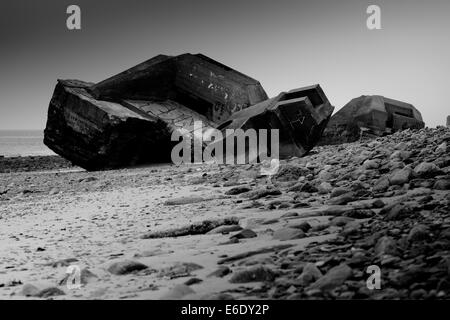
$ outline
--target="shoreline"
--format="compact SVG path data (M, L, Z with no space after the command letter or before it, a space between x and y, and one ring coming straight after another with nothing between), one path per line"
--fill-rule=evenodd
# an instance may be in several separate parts
M4 156L0 156L0 173L15 173L22 172L43 171L65 169L69 169L80 168L75 166L69 161L65 159L58 155L45 155L43 156L14 156L10 157Z

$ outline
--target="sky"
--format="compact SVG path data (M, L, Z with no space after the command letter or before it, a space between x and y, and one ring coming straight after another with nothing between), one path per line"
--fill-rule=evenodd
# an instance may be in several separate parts
M0 4L0 129L41 129L45 127L48 106L57 79L80 79L85 81L98 82L159 54L202 53L260 81L269 96L304 86L319 83L336 111L353 98L363 95L377 94L411 103L419 109L427 126L445 125L446 117L450 112L447 95L450 90L450 0L388 0L343 0L339 1L265 0L206 0L165 0L157 1L117 0L113 1L95 0L42 0L38 1L4 0ZM81 9L81 30L68 30L66 26L66 7L76 3ZM366 27L367 7L373 3L381 8L381 30L370 30Z

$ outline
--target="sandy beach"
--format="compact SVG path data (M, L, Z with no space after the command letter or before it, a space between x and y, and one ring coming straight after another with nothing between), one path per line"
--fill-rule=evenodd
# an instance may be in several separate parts
M450 129L441 128L402 132L374 140L334 146L316 147L308 156L282 161L279 171L270 179L261 173L260 164L234 166L209 164L176 166L169 164L119 170L87 172L56 156L28 159L0 159L0 299L307 299L449 298L450 290L450 158L448 150ZM373 290L368 289L366 268L374 264L381 268L382 288ZM81 288L67 286L67 269L71 266L81 269Z

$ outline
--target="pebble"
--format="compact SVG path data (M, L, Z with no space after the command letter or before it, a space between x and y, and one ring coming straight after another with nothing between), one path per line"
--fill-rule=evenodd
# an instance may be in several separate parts
M325 194L330 193L333 189L332 185L328 182L324 182L326 181L320 183L317 189L319 194Z
M242 230L242 227L236 224L237 225L223 225L215 228L206 233L209 234L216 234L220 233L224 234L228 233Z
M423 162L419 164L414 168L414 172L417 176L424 177L431 177L439 173L440 171L439 167L434 164L434 163L427 162Z
M391 185L402 185L406 183L411 179L412 175L413 172L411 168L407 167L403 168L396 171L390 175L389 180Z
M397 248L397 244L395 240L391 237L387 236L384 236L380 238L376 244L374 251L379 256L387 255L391 255L395 256L398 253Z
M236 195L241 194L247 192L251 190L251 188L247 186L239 186L232 188L225 192L226 195Z
M342 227L346 225L348 223L354 220L355 219L351 218L345 216L341 216L339 217L335 217L330 221L330 225L335 226Z
M307 263L303 268L303 272L299 275L297 279L301 285L305 287L316 281L323 276L321 272L316 266L314 263Z
M235 238L236 239L245 239L257 237L257 233L250 229L245 229L235 234L230 237L231 239Z
M223 277L227 275L231 272L230 268L226 266L220 266L220 267L208 275L208 277Z
M430 233L429 229L426 225L420 224L418 224L411 229L408 235L408 241L413 242L427 240L429 237L429 233Z
M270 269L265 267L255 267L245 270L238 271L234 273L230 280L230 283L242 283L255 282L268 281L272 281L276 278L276 274Z
M352 269L346 264L341 264L334 267L329 270L325 275L320 278L315 282L307 289L311 290L315 290L327 291L331 290L343 284L346 280L352 276Z
M285 218L296 217L300 215L296 212L292 212L292 211L290 212L286 212L285 214L281 215L281 218Z
M149 268L145 265L139 262L134 261L130 260L125 260L123 261L115 262L110 265L107 270L111 273L115 275L123 275Z

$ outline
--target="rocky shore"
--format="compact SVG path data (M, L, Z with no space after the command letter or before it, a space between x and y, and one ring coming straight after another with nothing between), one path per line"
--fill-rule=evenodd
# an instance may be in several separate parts
M261 165L209 165L185 166L163 165L141 168L93 172L54 169L69 167L64 164L47 172L32 169L14 170L0 159L0 245L0 299L325 299L450 299L450 128L439 127L435 129L407 130L372 140L332 146L317 147L306 157L281 161L281 168L270 179L261 173ZM68 266L79 268L81 288L72 288ZM376 266L381 281L378 289L370 286L368 268Z

